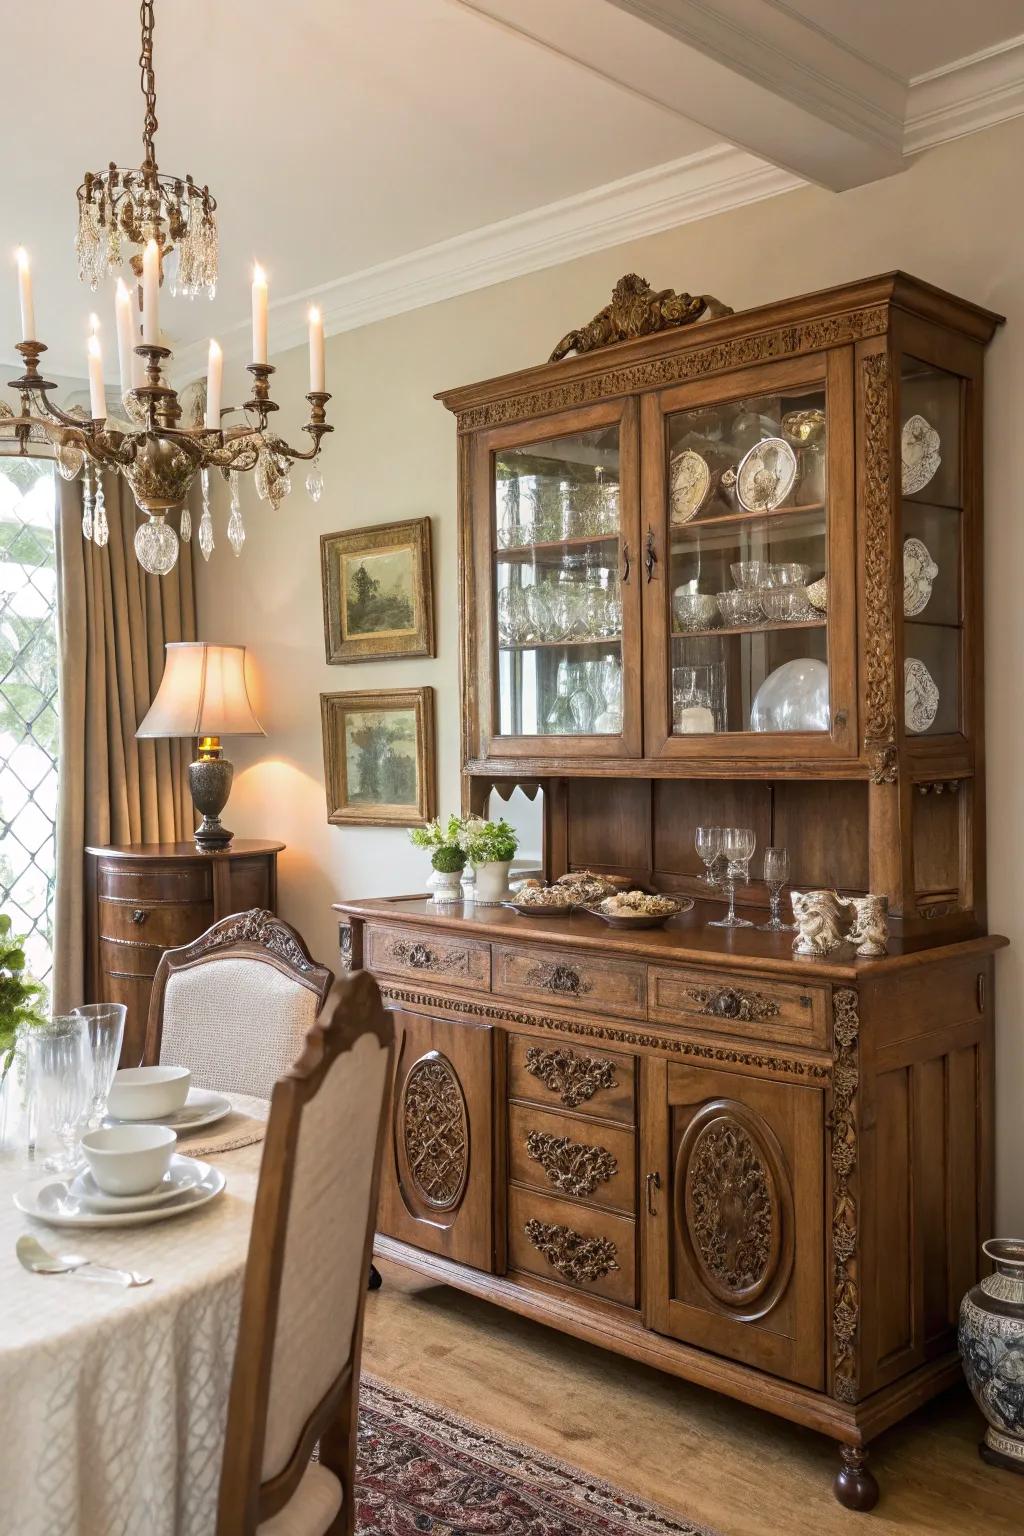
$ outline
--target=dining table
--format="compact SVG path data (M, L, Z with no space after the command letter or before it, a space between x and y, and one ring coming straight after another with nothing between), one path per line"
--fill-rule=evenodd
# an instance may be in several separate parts
M46 1174L17 1137L0 1145L0 1536L208 1536L215 1529L217 1497L243 1280L269 1101L231 1093L232 1112L221 1124L180 1140L178 1151L200 1157L224 1173L227 1187L210 1203L173 1219L97 1230L52 1228L22 1213L14 1205L15 1192ZM16 1255L17 1238L31 1232L54 1254L80 1254L97 1263L140 1272L152 1278L148 1285L128 1289L75 1274L42 1275L25 1271Z

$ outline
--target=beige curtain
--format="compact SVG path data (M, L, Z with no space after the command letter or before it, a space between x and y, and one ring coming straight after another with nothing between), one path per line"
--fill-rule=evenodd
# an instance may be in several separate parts
M147 576L135 557L133 541L139 518L129 489L119 475L103 479L110 540L103 549L82 537L82 479L68 483L58 478L57 557L60 675L57 843L54 936L53 1007L58 1012L83 1000L85 939L84 850L86 846L173 842L189 838L194 824L187 782L189 742L136 740L135 733L160 683L167 641L195 639L196 629L191 544L183 546L176 568L166 577Z

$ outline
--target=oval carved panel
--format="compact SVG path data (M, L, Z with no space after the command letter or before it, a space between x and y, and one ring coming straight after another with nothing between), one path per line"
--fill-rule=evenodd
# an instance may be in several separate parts
M413 1187L411 1191L433 1209L439 1211L451 1210L462 1198L469 1170L469 1137L467 1107L459 1079L449 1060L440 1052L432 1051L415 1062L406 1076L398 1104L396 1127L400 1163Z
M716 1100L704 1105L691 1120L679 1148L676 1171L676 1198L679 1229L698 1279L716 1300L748 1318L763 1316L775 1304L787 1284L793 1263L793 1204L791 1183L780 1147L771 1127L760 1117L732 1100Z

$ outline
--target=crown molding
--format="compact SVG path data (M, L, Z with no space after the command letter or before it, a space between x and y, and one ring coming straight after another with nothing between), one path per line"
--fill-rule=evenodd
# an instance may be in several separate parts
M1024 36L1019 36L911 80L904 140L905 153L912 154L993 126L1024 114Z
M337 334L697 220L785 193L804 185L800 179L732 146L719 145L423 248L270 304L271 343L277 353L307 342L306 310L311 302L322 308L326 334ZM181 380L200 376L206 369L206 342L182 349L175 360L174 375ZM220 335L221 344L230 359L246 357L250 330L245 322Z

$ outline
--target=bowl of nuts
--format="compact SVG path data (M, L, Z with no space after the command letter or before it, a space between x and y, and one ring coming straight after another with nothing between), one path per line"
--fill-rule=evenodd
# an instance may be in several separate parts
M695 901L688 898L680 899L633 889L608 896L590 906L589 910L611 926L624 929L648 929L662 926L671 918L692 909Z

